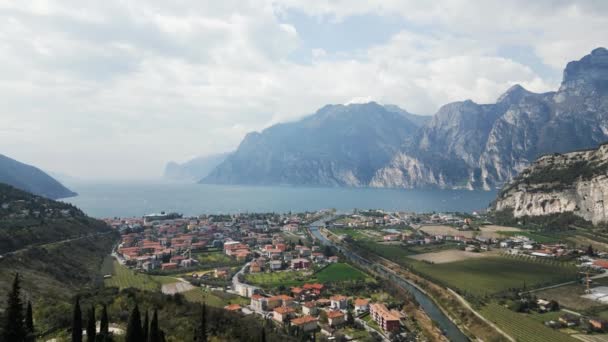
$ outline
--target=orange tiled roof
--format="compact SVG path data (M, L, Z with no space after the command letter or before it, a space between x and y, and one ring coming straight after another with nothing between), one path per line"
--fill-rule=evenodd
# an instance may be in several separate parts
M303 325L309 323L318 321L317 320L317 319L309 315L305 315L305 316L300 317L292 320L291 322L292 324L297 326L299 325Z
M224 309L228 311L237 311L241 309L241 306L238 304L230 304L232 305L225 306Z
M343 317L344 315L344 313L340 311L330 311L329 313L328 311L327 317L332 319L335 318Z
M295 312L294 308L281 306L274 309L274 311L280 314L286 314Z

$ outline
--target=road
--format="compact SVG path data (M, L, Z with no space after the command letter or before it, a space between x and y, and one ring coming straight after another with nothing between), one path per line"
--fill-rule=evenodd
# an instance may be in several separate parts
M110 232L92 234L79 237L66 239L47 243L41 244L30 245L24 248L6 253L2 255L0 255L0 260L4 257L12 255L21 253L36 247L42 247L50 245L59 244L90 238L97 236L106 235L113 233L115 232L113 231L108 231Z

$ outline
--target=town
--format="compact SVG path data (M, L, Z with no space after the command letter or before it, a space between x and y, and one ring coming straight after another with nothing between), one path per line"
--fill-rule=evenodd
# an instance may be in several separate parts
M494 260L508 261L519 267L524 264L535 276L506 280L507 285L496 289L497 302L490 304L513 313L535 312L543 326L552 330L569 329L578 333L603 332L608 323L602 316L568 310L560 307L570 301L585 300L599 307L608 300L608 278L604 279L608 266L608 252L589 245L583 248L562 239L513 227L494 225L485 214L472 213L420 214L372 210L343 213L326 210L299 214L270 214L206 215L187 218L175 213L150 214L140 218L113 218L105 221L121 233L121 240L113 254L115 264L105 277L106 283L122 285L115 269L130 269L132 273L162 279L160 289L167 294L182 294L188 299L209 302L213 299L226 310L244 315L258 315L295 334L315 334L328 339L342 338L358 340L417 340L441 332L434 326L421 327L421 315L425 315L414 300L395 291L379 278L351 261L335 246L349 246L362 250L381 250L385 257L408 266L414 265L420 274L440 284L448 284L474 305L480 299L474 292L475 286L462 287L462 279L450 279L448 272L436 273L445 265L479 265ZM313 221L319 226L323 234L337 245L325 245L309 231ZM560 295L555 283L577 289L568 299ZM479 273L477 281L488 281L493 275Z

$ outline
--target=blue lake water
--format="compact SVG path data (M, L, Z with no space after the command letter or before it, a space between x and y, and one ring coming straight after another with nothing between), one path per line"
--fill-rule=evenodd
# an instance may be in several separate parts
M355 209L383 209L393 211L435 212L450 211L472 211L485 209L495 197L497 192L456 190L414 190L359 188L328 188L276 186L237 186L166 183L79 183L69 184L70 188L79 193L77 197L62 199L79 207L89 215L96 217L139 217L149 213L163 211L176 211L188 216L209 213L272 212L295 212L333 208L345 211Z

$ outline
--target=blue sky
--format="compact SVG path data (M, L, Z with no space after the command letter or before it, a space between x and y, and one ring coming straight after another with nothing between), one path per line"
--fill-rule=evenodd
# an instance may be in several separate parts
M468 99L481 103L492 102L516 82L535 92L557 90L565 63L582 57L596 47L605 46L608 35L608 1L589 0L485 1L461 0L418 1L414 0L264 0L176 1L146 0L118 1L35 0L24 2L0 2L0 87L1 153L48 170L83 178L123 179L159 177L168 160L184 161L194 156L233 150L246 133L309 114L326 104L374 101L398 105L414 113L433 115L442 104Z

